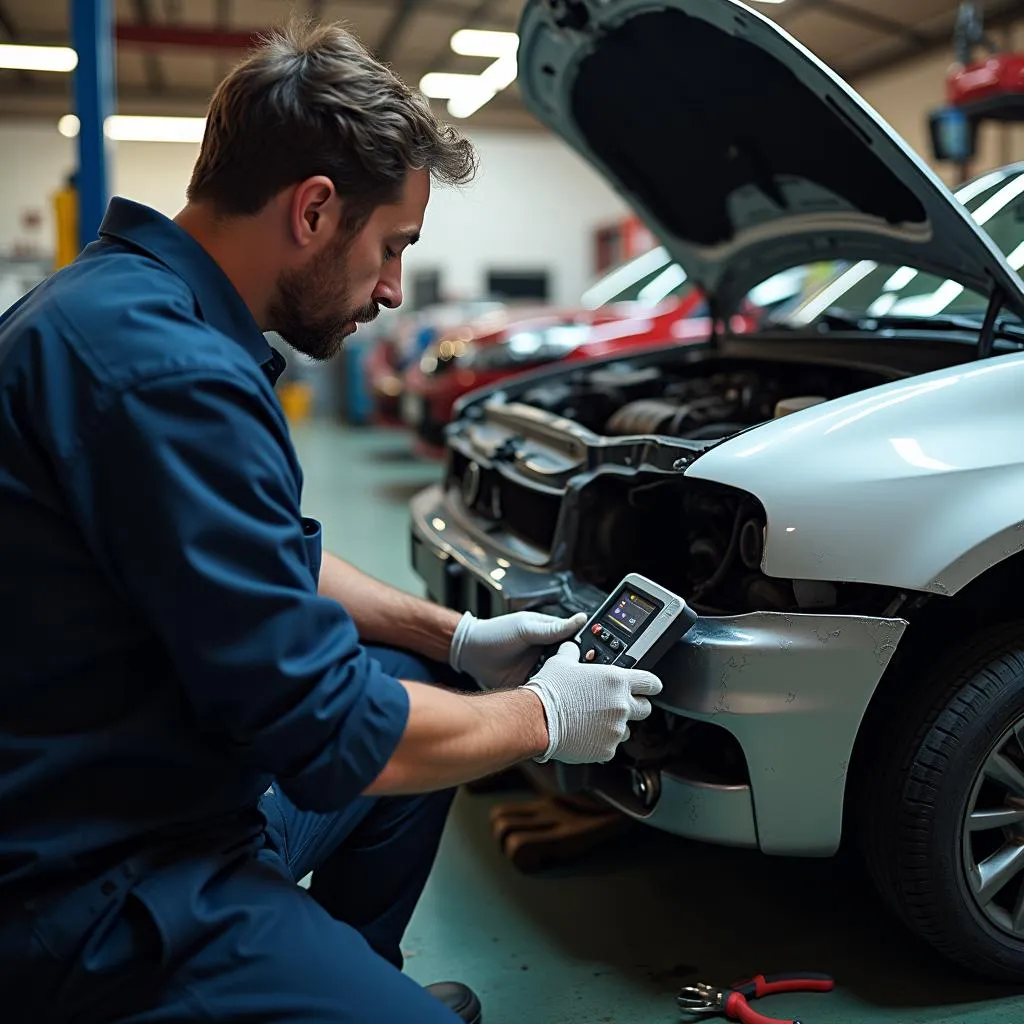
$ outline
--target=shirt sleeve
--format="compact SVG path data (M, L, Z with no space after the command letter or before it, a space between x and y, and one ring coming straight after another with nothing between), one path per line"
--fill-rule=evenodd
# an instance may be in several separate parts
M162 641L201 729L261 772L271 773L299 808L321 811L339 808L363 791L384 768L404 730L408 713L408 692L362 649L353 621L339 602L320 596L307 559L300 505L301 482L283 416L263 382L225 372L178 371L118 392L87 435L70 467L74 496L86 533L109 575Z

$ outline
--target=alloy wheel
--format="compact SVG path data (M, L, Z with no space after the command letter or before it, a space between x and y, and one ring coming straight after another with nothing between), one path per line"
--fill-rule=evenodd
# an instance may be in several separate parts
M992 925L1014 938L1024 941L1024 716L1005 731L993 747L973 783L963 824L962 853L965 875L976 907Z

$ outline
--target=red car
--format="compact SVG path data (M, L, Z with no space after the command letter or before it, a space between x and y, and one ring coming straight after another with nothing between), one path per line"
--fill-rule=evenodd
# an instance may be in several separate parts
M703 293L686 284L682 270L660 248L637 258L603 279L583 296L584 308L552 312L519 320L511 310L504 318L489 318L443 333L404 374L401 401L402 420L416 432L419 452L432 457L441 455L444 428L451 419L455 401L475 390L557 360L589 360L622 352L708 339L712 325ZM804 267L782 272L751 291L741 316L730 326L734 334L754 329L761 313L798 297L809 282L810 268Z
M394 317L378 342L368 350L363 363L363 371L368 392L372 401L372 420L378 426L401 426L400 401L403 385L402 377L407 368L418 361L424 349L440 333L455 327L469 319L499 314L507 307L501 302L453 302L430 306L414 314Z
M705 313L703 300L685 284L685 275L660 246L613 270L591 287L576 308L535 310L531 313L509 309L504 315L484 317L442 333L403 374L400 403L402 420L417 433L422 449L438 448L457 399L478 388L556 360L591 357L634 344L652 344L678 338L674 325ZM686 328L704 336L709 326L696 321Z

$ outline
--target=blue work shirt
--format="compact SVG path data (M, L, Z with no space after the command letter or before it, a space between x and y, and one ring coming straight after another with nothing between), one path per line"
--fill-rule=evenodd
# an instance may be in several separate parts
M126 856L236 831L257 837L262 826L256 802L273 780L301 809L326 810L346 807L376 777L393 752L408 719L407 691L362 649L353 620L338 602L318 595L321 527L300 513L302 475L273 386L284 366L223 271L198 243L174 222L140 204L114 199L98 237L73 264L48 278L0 318L0 856L0 897L106 870Z

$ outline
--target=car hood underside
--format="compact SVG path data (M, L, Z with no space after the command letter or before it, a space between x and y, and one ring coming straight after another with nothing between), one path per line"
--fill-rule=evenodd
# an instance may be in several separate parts
M999 288L1009 305L1024 313L1024 290L1002 254L926 164L842 80L766 17L732 0L528 0L520 25L519 84L526 104L536 116L569 143L623 193L695 283L703 287L717 315L731 314L752 287L783 269L818 261L861 259L908 265L958 280L986 295Z

